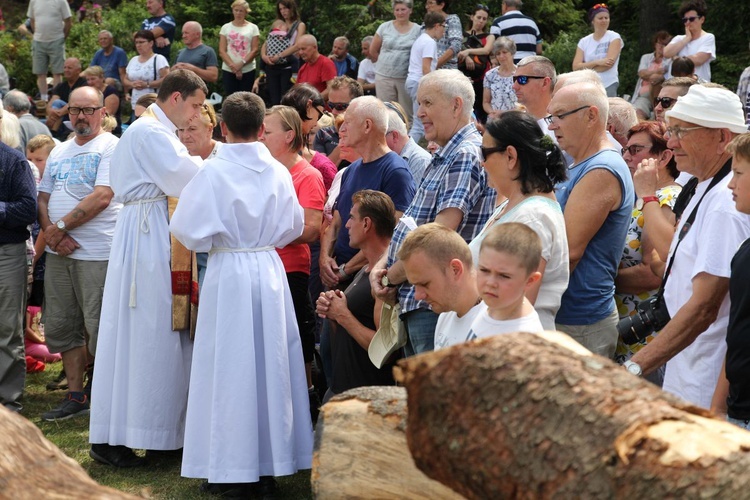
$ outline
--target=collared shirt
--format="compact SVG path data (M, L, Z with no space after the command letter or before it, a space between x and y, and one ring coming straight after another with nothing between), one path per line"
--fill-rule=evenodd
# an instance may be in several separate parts
M430 153L421 147L411 138L409 139L402 149L400 156L406 161L414 179L414 181L417 187L419 186L424 175L424 173L427 167L432 160Z
M480 163L481 136L473 123L469 123L457 132L444 147L437 151L429 165L411 203L403 216L413 218L417 225L434 222L438 213L449 208L459 208L464 216L456 231L468 242L475 237L492 214L496 196L496 191L488 186L485 172ZM404 285L399 288L399 300L403 313L421 308L429 309L429 305L423 301L417 301L414 297L414 286ZM409 230L402 219L396 226L388 251L387 267L390 267L397 259L396 255Z
M738 86L737 93L743 106L746 122L746 123L750 124L750 65L741 74Z

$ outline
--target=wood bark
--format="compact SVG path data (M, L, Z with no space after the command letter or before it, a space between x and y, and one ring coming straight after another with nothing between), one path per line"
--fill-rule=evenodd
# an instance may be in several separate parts
M17 500L30 499L99 499L106 500L139 498L98 484L92 480L78 463L67 456L52 443L46 439L38 428L26 419L0 406L0 498Z
M396 498L423 499L458 499L462 497L440 483L429 478L415 467L406 443L406 393L403 388L391 387L370 387L348 391L334 398L322 408L316 428L315 450L313 458L312 485L314 497L324 499L373 499Z
M549 332L543 335L518 333L493 337L402 360L396 369L398 379L406 385L408 396L407 442L418 467L430 477L444 483L468 498L639 498L748 498L750 492L750 434L666 393L606 359L590 353L563 334Z

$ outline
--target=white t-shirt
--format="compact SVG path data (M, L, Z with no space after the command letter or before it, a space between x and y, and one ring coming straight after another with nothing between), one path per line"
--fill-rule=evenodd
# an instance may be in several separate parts
M621 49L624 48L624 43L618 33L608 30L600 40L596 41L593 34L588 35L579 41L577 47L583 51L583 62L588 62L600 59L606 58L610 43L616 40L620 40L621 44ZM603 72L598 73L604 86L607 87L619 81L618 69L620 54L618 52L616 62L611 68Z
M72 16L67 0L31 0L27 12L27 17L34 19L35 28L33 40L39 42L50 42L62 39L64 38L64 21Z
M695 74L700 78L707 82L711 82L711 72L710 63L716 59L716 46L714 34L709 33L705 33L699 38L691 40L682 50L678 52L677 56L681 57L685 57L701 53L709 53L710 57L708 61L701 65L695 67ZM672 40L669 45L676 44L685 38L685 35L677 35ZM671 62L670 67L665 79L671 78Z
M255 24L249 23L242 27L235 26L231 22L223 25L219 34L225 36L227 41L227 53L232 60L236 62L242 61L252 51L252 40L259 36L259 29ZM256 68L256 61L253 59L242 67L242 72L246 73ZM223 61L221 70L231 72L231 68ZM296 34L289 40L293 45Z
M113 153L119 139L110 133L103 133L80 147L73 139L62 143L52 150L46 164L39 191L49 193L48 215L53 224L72 211L83 199L94 191L95 186L110 186L110 164ZM69 255L72 259L92 261L107 261L109 257L117 216L123 205L113 200L109 206L92 219L78 227L71 229L69 233L81 246ZM47 252L55 253L47 246Z
M471 326L476 317L487 308L485 302L481 302L469 310L463 317L458 317L457 313L453 311L446 312L439 315L435 330L434 343L434 349L437 350L454 345L463 343L467 341L471 330Z
M564 218L560 205L554 200L540 196L533 196L524 200L501 217L497 217L506 204L499 205L481 232L471 241L470 246L474 263L478 262L480 246L487 234L488 229L496 224L515 222L525 224L536 232L542 242L542 257L546 262L545 270L534 307L538 313L544 327L549 330L556 330L554 320L560 305L562 295L567 288L569 279L569 250Z
M670 314L673 318L691 297L693 288L692 279L703 271L714 276L730 278L731 260L741 243L750 236L750 217L737 211L727 186L731 178L731 174L723 179L705 196L693 223L681 242L665 288L664 299ZM728 293L722 303L716 320L691 344L667 362L663 389L701 407L709 408L718 377L726 352L726 331L728 323L730 301ZM679 235L686 221L710 183L710 179L698 184L695 194L683 213L675 235ZM670 259L674 250L677 239L675 236L670 249Z
M423 32L412 47L410 54L408 73L407 80L415 81L419 81L423 75L423 59L427 58L431 58L430 71L434 71L437 66L437 42L427 34Z
M375 64L368 58L364 58L359 64L358 74L357 78L359 79L366 80L364 81L371 84L375 83Z
M155 54L144 63L140 62L138 56L132 58L129 62L126 68L127 77L132 81L138 80L151 81L160 79L159 73L162 68L169 67L168 62L165 57L159 54ZM131 91L131 101L134 105L142 95L149 93L158 93L157 88L150 88L138 89L133 88Z
M509 320L496 320L490 317L486 308L479 313L472 323L467 341L473 340L477 338L485 338L495 335L519 332L540 333L544 331L537 312L533 310L527 315L520 318Z

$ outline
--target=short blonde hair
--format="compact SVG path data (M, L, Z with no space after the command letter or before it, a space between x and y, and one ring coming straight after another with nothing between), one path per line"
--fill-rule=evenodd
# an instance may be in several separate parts
M509 222L509 223L496 224L489 230L480 247L480 254L487 249L510 255L520 260L528 275L536 271L540 266L542 247L540 238L535 231L525 224Z
M231 8L239 7L243 7L248 13L251 11L249 4L246 0L234 0L231 5Z
M456 231L441 224L432 222L424 224L411 231L406 237L398 252L398 259L405 262L416 252L421 251L435 264L442 268L447 268L453 259L459 259L468 268L473 267L472 254L467 243Z
M117 123L116 119L112 116L106 115L102 120L101 128L106 132L111 132L117 127Z
M218 123L217 116L214 107L211 103L206 101L201 108L200 114L201 116L201 120L204 124L209 125L212 129L216 127Z
M726 151L735 157L739 157L747 161L750 161L750 131L736 136L726 147Z
M103 78L105 78L105 73L104 69L100 66L94 65L95 66L90 66L80 74L84 77L89 76L93 76Z
M40 134L33 137L27 142L26 147L27 151L32 152L32 153L38 150L43 148L47 148L48 154L56 145L53 139L49 136L45 134Z
M294 137L289 147L289 151L298 151L302 148L304 141L302 130L301 120L296 110L290 106L276 105L266 111L266 116L275 115L279 116L282 128L286 131L294 131Z

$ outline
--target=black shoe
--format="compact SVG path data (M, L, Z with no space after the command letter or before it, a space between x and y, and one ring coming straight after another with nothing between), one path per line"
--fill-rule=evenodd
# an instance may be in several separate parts
M318 394L314 386L308 389L309 397L309 402L311 418L314 427L317 422L320 411L321 402Z
M51 391L54 390L68 390L68 385L67 378L63 369L58 376L51 382L46 385L46 389Z
M278 484L274 478L270 476L261 476L259 482L255 484L255 497L264 500L275 500L278 496L278 491L279 489Z
M250 498L253 483L212 483L205 481L200 485L199 490L204 493L220 496L224 498Z
M150 461L157 461L178 459L181 460L182 456L183 450L182 448L175 450L146 450L145 458Z
M92 444L89 454L91 458L100 463L111 466L121 468L142 466L146 464L146 460L136 455L131 448L123 446L114 446L106 444Z

